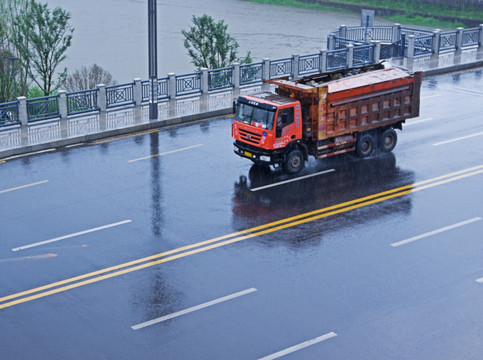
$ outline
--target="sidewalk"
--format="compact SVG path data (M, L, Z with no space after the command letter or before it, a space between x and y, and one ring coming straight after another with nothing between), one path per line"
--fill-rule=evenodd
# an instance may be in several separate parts
M160 102L158 106L159 119L150 121L148 106L126 108L104 112L74 117L64 120L51 120L33 123L27 126L19 127L0 128L0 162L19 155L47 150L77 144L88 143L96 140L173 125L187 123L213 117L223 116L232 113L232 101L237 95L232 90L206 95ZM483 67L483 56L475 48L455 55L454 53L442 54L436 59L430 56L414 59L413 63L408 63L407 57L393 64L411 68L415 71L423 71L424 76L430 76ZM262 85L241 89L240 94L252 93L260 90Z

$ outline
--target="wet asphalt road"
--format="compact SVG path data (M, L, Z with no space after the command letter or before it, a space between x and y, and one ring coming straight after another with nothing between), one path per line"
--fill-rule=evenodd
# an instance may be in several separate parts
M352 359L480 359L483 355L483 245L482 241L483 117L483 73L479 71L428 78L423 81L421 117L409 120L392 154L362 160L348 156L322 161L311 160L298 179L258 169L232 153L231 119L221 118L170 129L14 159L0 164L0 359L254 359Z

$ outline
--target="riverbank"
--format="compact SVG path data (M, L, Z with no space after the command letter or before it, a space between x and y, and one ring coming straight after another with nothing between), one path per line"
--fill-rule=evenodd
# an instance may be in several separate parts
M453 9L444 9L440 6L429 4L420 4L417 9L413 8L409 2L402 3L398 1L390 0L386 0L383 7L378 6L379 1L375 0L358 1L354 0L326 1L322 0L248 0L250 1L276 5L295 6L307 8L311 7L329 10L340 9L338 10L360 13L362 9L374 10L376 15L399 23L424 26L445 28L466 27L476 27L483 22L483 10L470 8L464 11Z

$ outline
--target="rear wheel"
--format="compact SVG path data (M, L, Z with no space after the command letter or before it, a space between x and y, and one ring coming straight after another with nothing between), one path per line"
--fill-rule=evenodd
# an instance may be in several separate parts
M397 140L397 134L395 130L391 128L389 128L382 132L382 133L379 138L379 146L382 152L391 152L394 148L396 146Z
M357 142L356 149L357 155L362 158L367 157L371 155L374 149L374 140L372 136L368 134L361 135Z
M302 170L305 164L305 162L304 155L302 151L298 149L293 149L287 156L286 160L284 164L284 168L285 172L292 174L296 174Z

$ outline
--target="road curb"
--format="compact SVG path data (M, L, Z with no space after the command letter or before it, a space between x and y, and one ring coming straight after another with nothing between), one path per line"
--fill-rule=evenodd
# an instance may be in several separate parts
M172 126L191 123L208 119L227 115L232 113L232 108L220 109L168 119L162 120L157 120L149 123L145 123L112 130L104 131L92 134L83 135L57 140L51 141L44 143L0 151L0 159L6 159L13 156L17 156L46 150L60 148L71 145L86 143L118 136L159 128L163 128L168 126Z
M433 69L423 70L423 76L432 76L439 75L468 70L476 69L480 67L483 67L483 60L478 60L478 61L470 63L459 64L453 65L447 67L437 68Z

